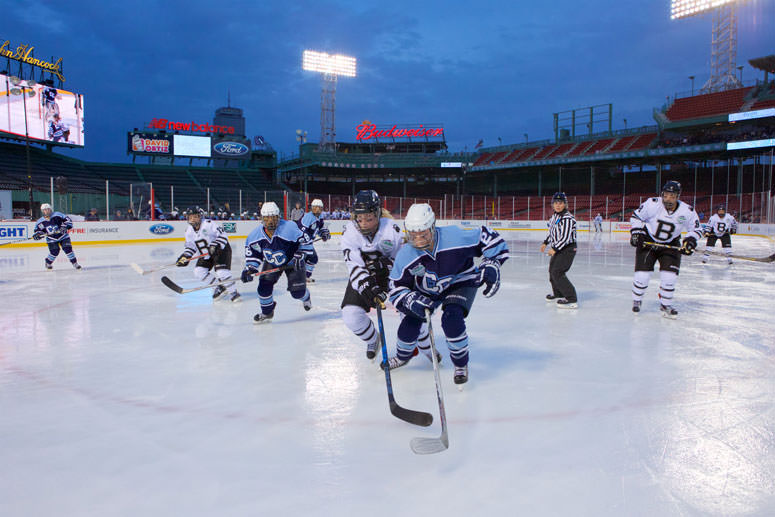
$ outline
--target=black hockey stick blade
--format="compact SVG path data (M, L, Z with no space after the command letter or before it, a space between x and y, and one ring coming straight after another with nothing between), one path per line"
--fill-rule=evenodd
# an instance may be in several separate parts
M171 289L181 295L184 291L184 289L175 283L170 279L166 276L162 276L161 281L164 285Z
M412 410L403 407L398 404L395 399L393 393L391 377L389 368L383 368L385 375L390 411L392 415L408 423L415 425L426 427L431 425L433 421L433 417L430 413ZM377 306L377 310L382 356L383 362L387 363L388 357L382 315L382 302L378 301Z

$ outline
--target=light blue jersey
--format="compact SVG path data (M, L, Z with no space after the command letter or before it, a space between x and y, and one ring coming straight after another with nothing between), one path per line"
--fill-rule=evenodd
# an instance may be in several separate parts
M46 238L47 243L52 243L62 241L69 238L68 230L73 229L73 223L69 217L59 212L53 212L50 218L42 217L36 221L34 232L44 234Z
M281 267L289 262L299 248L304 235L294 221L280 220L277 228L270 239L267 234L262 223L247 236L245 247L246 265L252 265L258 269L265 260L270 268Z
M394 306L400 303L403 298L412 291L418 291L434 300L440 300L451 286L475 285L478 278L478 272L473 259L482 256L496 261L501 264L509 258L509 251L505 241L498 233L483 226L477 231L465 230L455 225L435 228L434 247L432 251L422 251L410 245L403 246L397 254L390 276L390 299Z
M300 247L300 249L308 251L314 249L312 242L314 239L320 236L320 232L324 227L324 222L321 216L315 216L313 212L308 212L299 220L298 224L300 229L304 235L303 241Z

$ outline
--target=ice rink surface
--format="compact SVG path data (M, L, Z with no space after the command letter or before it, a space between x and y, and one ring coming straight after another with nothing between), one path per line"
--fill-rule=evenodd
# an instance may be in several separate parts
M45 247L0 250L0 322L0 516L301 515L566 515L613 516L775 515L775 323L772 306L775 265L739 261L729 268L719 256L703 267L698 256L684 258L676 292L677 320L662 319L657 308L658 274L653 274L641 315L630 312L634 253L624 235L580 236L579 253L569 275L579 293L580 309L562 311L546 303L548 258L537 252L543 232L504 232L513 254L504 267L501 291L491 300L479 296L467 321L471 347L470 380L462 392L455 389L438 314L434 319L437 345L445 353L441 369L451 448L439 454L418 457L408 447L413 436L439 436L438 410L431 365L422 355L392 374L398 404L434 414L434 425L425 429L402 422L389 413L383 372L365 357L365 346L345 328L338 314L347 274L335 239L317 246L321 260L310 288L314 309L307 313L285 290L285 279L277 285L275 321L258 327L251 322L258 309L256 282L240 285L242 302L212 301L209 290L179 296L159 283L162 272L141 277L127 265L133 261L147 267L174 261L183 245L74 246L84 271L75 271L61 254L52 273L43 270ZM735 252L766 257L774 245L763 238L734 236ZM390 309L385 320L389 351L394 354L398 316ZM172 268L168 275L183 286L196 286L191 269ZM242 242L232 242L236 276L242 267Z

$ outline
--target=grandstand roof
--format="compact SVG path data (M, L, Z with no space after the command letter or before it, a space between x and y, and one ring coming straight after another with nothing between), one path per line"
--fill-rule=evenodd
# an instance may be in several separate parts
M749 64L753 67L769 73L775 73L775 54L767 56L749 60Z

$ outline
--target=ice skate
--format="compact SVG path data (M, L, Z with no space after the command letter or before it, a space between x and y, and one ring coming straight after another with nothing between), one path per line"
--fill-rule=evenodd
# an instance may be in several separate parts
M230 295L229 300L232 302L239 302L241 298L240 292L236 291Z
M376 339L372 342L367 344L367 347L366 356L368 359L373 361L376 358L377 352L379 348L379 343Z
M391 370L398 368L407 364L411 358L418 355L418 350L416 347L409 359L403 360L397 357L398 356L389 357L387 361L388 369ZM379 366L384 370L385 368L385 363L384 360Z
M76 262L77 263L73 263L73 265L74 269L79 270L83 269L82 268L82 266Z
M561 309L576 309L579 307L578 306L577 302L573 302L569 301L565 298L561 298L557 300L557 307Z
M642 300L635 300L634 302L633 300L632 311L632 312L637 313L639 313L641 309Z
M253 320L255 324L259 324L271 322L272 319L274 315L274 314L273 310L272 312L268 314L258 313L254 316Z
M456 366L454 373L454 383L458 385L465 384L468 380L468 366L467 365L463 366Z
M214 290L212 295L212 299L214 300L218 298L225 292L226 292L226 288L222 285L218 285Z
M45 266L46 270L53 270L53 264L51 263L45 262Z
M311 299L307 299L309 300L303 301L303 306L305 311L307 311L311 310L312 306L312 304Z
M676 319L678 314L678 311L674 308L672 306L666 305L661 304L660 307L663 317L670 319Z
M556 301L559 297L552 294L547 294L545 298L546 301L549 302L556 302Z

